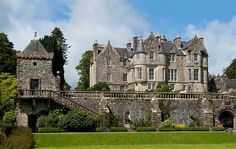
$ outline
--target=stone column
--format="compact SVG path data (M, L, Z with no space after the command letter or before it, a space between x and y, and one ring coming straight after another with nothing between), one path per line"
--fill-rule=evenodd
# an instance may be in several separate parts
M55 84L56 86L55 87L56 91L60 91L61 78L60 77L60 71L57 71L57 75L55 79Z
M234 117L233 122L233 131L236 131L236 117Z
M155 127L159 127L161 124L161 111L159 107L159 102L157 98L155 97L154 96L151 100L151 106L152 118L151 116L152 126Z
M203 115L202 116L202 122L203 126L208 127L212 127L213 125L213 114L211 106L209 100L207 98L203 98L201 102L202 111Z
M101 116L101 125L102 131L109 131L111 119L110 112L109 108L107 104L107 100L106 97L102 97L99 103L99 112Z

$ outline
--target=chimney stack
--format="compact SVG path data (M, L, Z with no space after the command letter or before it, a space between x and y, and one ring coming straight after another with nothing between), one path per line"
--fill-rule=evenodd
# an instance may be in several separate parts
M176 35L175 39L174 40L174 44L175 44L177 48L181 48L181 36L180 35Z

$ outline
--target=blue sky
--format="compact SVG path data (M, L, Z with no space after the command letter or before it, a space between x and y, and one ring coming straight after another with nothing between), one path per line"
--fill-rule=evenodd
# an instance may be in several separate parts
M54 27L59 27L63 32L68 43L71 47L68 54L68 65L65 66L65 71L66 81L74 88L79 78L75 69L81 58L82 54L87 50L91 49L95 40L105 45L109 39L114 47L124 47L128 41L131 41L134 35L141 35L145 38L152 32L166 35L168 40L173 40L176 35L180 34L183 40L190 40L196 34L204 37L205 45L208 50L209 56L209 70L210 74L222 74L224 68L227 67L236 56L236 0L144 0L55 0L0 0L0 31L5 32L13 43L16 50L24 50L28 43L33 38L34 32L38 32L39 37L49 34Z

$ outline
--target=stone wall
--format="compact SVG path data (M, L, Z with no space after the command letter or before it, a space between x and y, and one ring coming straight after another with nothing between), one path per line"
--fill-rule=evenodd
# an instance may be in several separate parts
M42 90L56 90L56 82L55 78L52 73L52 60L36 59L28 59L18 58L17 61L17 88L20 89L30 89L30 83L31 79L39 79L39 85L40 83L39 89Z

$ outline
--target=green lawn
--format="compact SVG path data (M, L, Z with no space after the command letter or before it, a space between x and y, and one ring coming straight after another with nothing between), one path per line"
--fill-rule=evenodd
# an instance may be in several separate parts
M36 148L69 148L73 149L78 148L87 148L91 149L96 148L132 148L136 149L143 148L147 148L176 149L189 149L187 148L196 149L206 148L209 149L227 149L236 148L236 133L228 134L224 132L137 132L133 133L69 133L47 134L33 134L36 141Z

